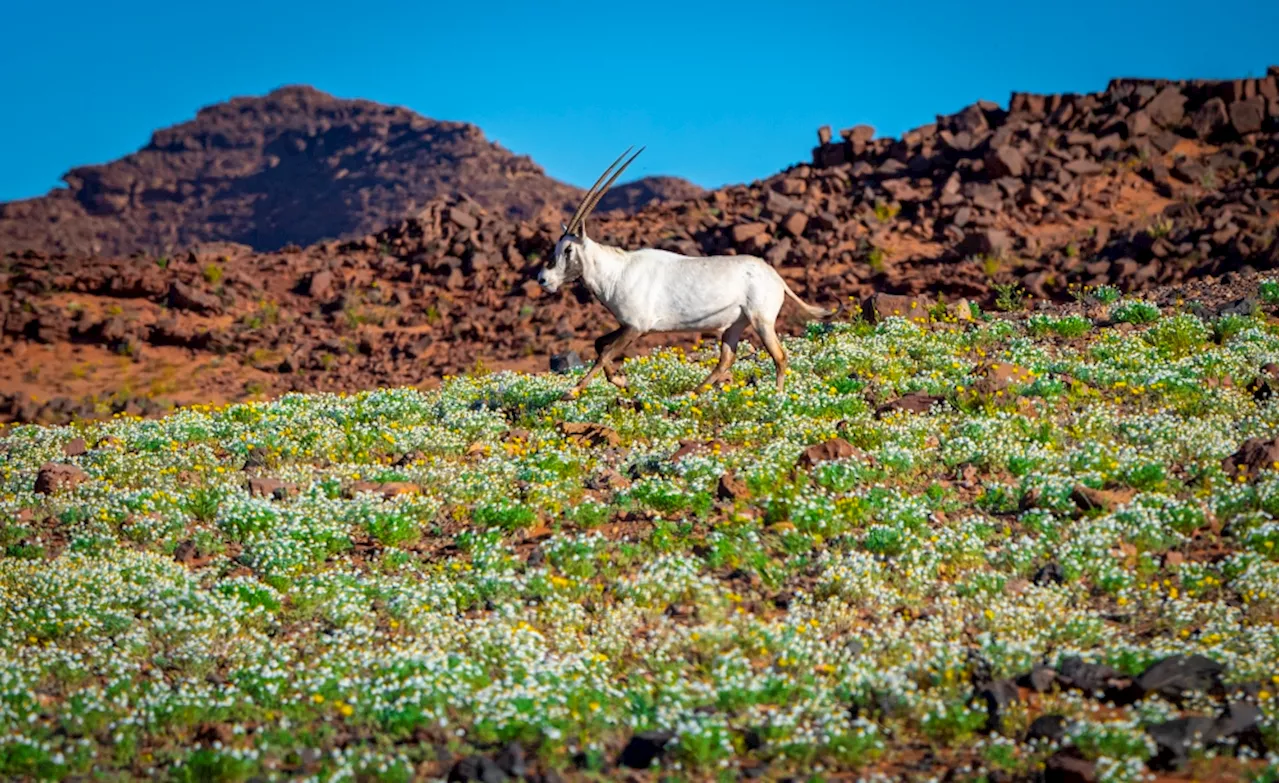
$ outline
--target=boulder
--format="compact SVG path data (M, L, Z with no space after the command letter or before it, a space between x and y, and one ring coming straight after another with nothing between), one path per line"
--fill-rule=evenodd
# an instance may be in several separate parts
M1205 102L1194 114L1191 120L1191 127L1199 138L1207 139L1213 136L1222 128L1228 124L1229 119L1225 103L1220 98L1214 97Z
M175 309L193 311L203 313L216 313L221 311L221 304L216 296L180 282L175 282L170 285L168 296L168 305Z
M1170 85L1161 90L1144 108L1154 123L1162 128L1171 128L1177 126L1183 118L1186 98L1176 86Z
M561 433L569 440L595 447L604 445L615 446L620 443L620 437L616 431L604 425L593 422L562 422L557 426Z
M822 443L809 446L798 457L796 463L797 468L808 470L823 462L852 458L861 455L860 451L842 438L836 437Z
M64 491L72 490L87 479L88 475L76 465L48 462L40 467L34 485L34 492L38 494L51 495Z
M633 735L622 751L618 760L618 765L635 769L649 769L667 753L667 745L676 737L673 733L666 731L645 731Z
M919 297L878 293L866 298L862 304L862 312L865 319L873 323L877 323L889 317L901 317L913 322L927 322L929 318L929 312L923 305L926 301Z
M1231 125L1237 134L1242 136L1260 131L1267 116L1267 109L1265 101L1260 95L1251 98L1234 102L1227 108Z
M991 149L986 156L984 161L988 174L991 178L1010 177L1022 177L1026 169L1025 159L1017 149L1009 145L1005 145Z

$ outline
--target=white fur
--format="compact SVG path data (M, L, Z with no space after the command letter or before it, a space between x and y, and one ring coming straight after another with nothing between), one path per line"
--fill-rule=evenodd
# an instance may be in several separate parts
M601 366L609 379L621 386L610 366L610 346L619 351L641 334L657 332L716 331L724 341L721 364L705 383L727 379L727 370L744 327L753 326L778 365L778 385L781 389L786 361L774 332L774 324L786 297L795 300L810 316L821 317L831 314L800 300L772 266L756 256L693 257L656 249L626 250L598 243L584 236L564 235L556 245L552 262L538 274L538 282L552 294L578 278L621 323L620 347L606 341L618 331L596 342L601 355L582 383L588 381Z

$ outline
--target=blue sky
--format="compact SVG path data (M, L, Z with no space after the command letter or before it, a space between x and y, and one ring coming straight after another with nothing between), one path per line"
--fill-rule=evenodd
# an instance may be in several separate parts
M434 118L474 122L490 138L541 163L553 177L584 186L627 145L648 145L626 178L670 172L706 186L751 181L808 157L818 125L873 124L882 135L895 135L984 97L1005 104L1011 90L1048 92L1101 90L1110 77L1227 78L1261 74L1278 59L1276 0L1129 2L878 2L594 3L416 2L112 2L7 0L0 52L0 201L42 194L71 166L112 160L145 145L154 129L190 119L200 107L239 95L263 94L282 84L305 83L334 94L402 105Z

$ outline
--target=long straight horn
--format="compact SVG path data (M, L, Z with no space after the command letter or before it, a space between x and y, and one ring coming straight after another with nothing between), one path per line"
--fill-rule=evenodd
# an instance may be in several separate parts
M613 174L609 180L600 188L596 192L591 202L579 221L585 221L585 219L594 209L603 196L628 166L646 149L642 146L638 151L619 168Z
M573 216L565 229L566 234L573 233L578 227L579 222L587 210L588 205L595 191L614 169L631 151L634 147L630 147L608 167L591 187L584 196Z

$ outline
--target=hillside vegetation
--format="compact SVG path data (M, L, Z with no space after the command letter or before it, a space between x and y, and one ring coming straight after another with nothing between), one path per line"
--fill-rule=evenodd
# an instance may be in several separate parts
M1074 309L960 319L938 306L916 316L815 324L787 343L793 369L784 395L772 391L772 363L761 351L741 359L727 388L695 391L715 352L666 350L626 361L627 392L599 382L571 403L558 400L573 377L505 372L448 378L440 388L287 395L273 401L187 408L151 421L128 416L70 426L12 426L0 442L0 776L246 780L257 776L401 780L597 779L603 777L936 779L945 769L971 780L1142 780L1152 770L1176 779L1275 779L1277 744L1277 524L1276 279L1266 278L1242 312L1209 314L1191 301L1162 306L1099 288Z

